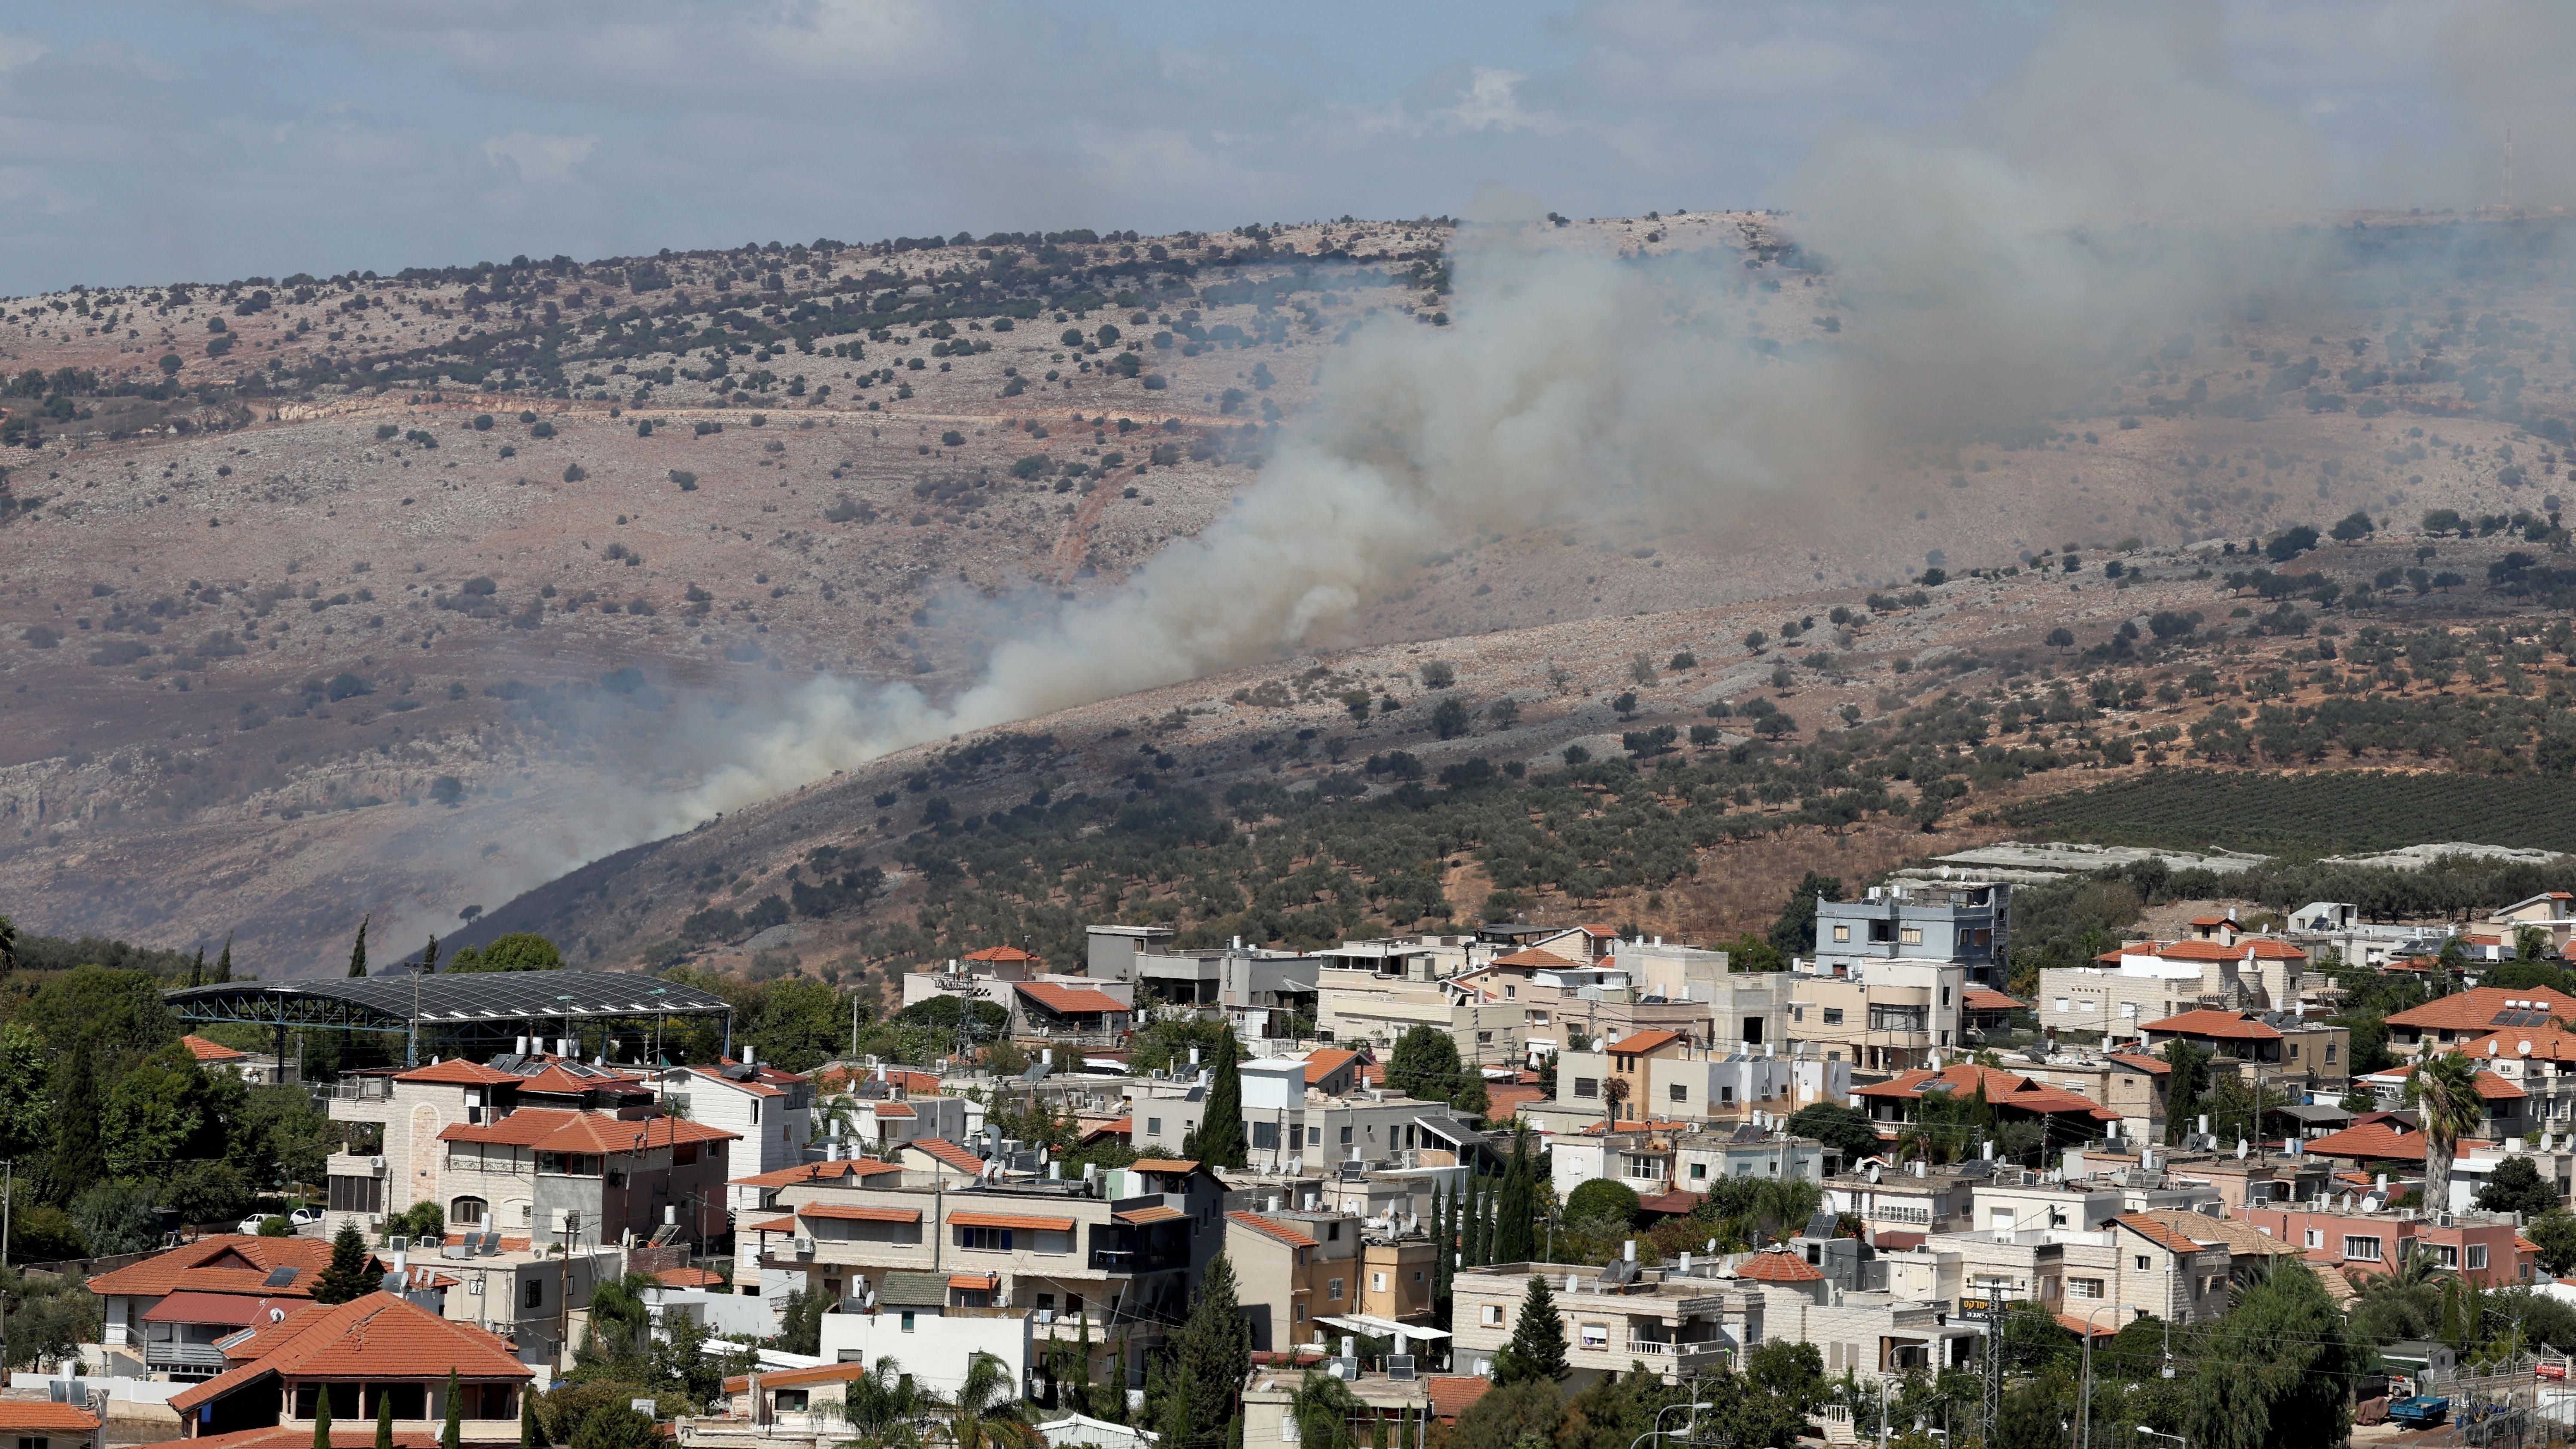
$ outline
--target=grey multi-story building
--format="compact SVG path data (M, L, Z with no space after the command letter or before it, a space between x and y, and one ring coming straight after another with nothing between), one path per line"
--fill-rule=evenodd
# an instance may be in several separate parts
M1899 880L1870 888L1861 900L1818 903L1816 974L1848 977L1869 963L1895 961L1946 962L1961 966L1969 983L2001 989L2008 963L2010 884L1964 879L1956 882Z
M1088 966L1094 980L1132 985L1136 1012L1141 1016L1157 1007L1194 1009L1201 1017L1226 1020L1246 1041L1311 1034L1318 1003L1318 958L1245 946L1238 940L1228 948L1179 952L1165 950L1170 934L1157 928L1108 928L1091 926Z

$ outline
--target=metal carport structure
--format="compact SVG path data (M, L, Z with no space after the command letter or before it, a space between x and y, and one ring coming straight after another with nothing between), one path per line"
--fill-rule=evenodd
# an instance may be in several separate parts
M274 1029L282 1063L288 1030L303 1028L402 1034L406 1037L405 1064L418 1064L422 1035L432 1033L462 1053L481 1047L500 1048L517 1036L546 1036L542 1023L627 1021L658 1025L667 1018L724 1017L724 1051L730 1056L733 1007L721 997L701 989L634 973L560 970L420 975L416 970L362 978L243 981L176 989L164 993L171 1012L184 1022L259 1026Z

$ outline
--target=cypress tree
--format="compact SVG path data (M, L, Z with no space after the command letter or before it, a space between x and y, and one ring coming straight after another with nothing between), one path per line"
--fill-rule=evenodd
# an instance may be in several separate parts
M457 1368L451 1367L448 1377L444 1423L441 1436L442 1449L461 1449L461 1395Z
M423 975L436 973L439 950L439 943L435 933L430 933L423 953L421 971Z
M1554 1306L1553 1295L1545 1274L1533 1274L1515 1323L1512 1339L1494 1358L1491 1377L1496 1385L1539 1380L1561 1381L1567 1374L1565 1331Z
M1238 1394L1252 1364L1249 1326L1241 1315L1234 1272L1225 1254L1213 1257L1203 1276L1200 1294L1180 1332L1161 1409L1163 1444L1179 1446L1202 1441L1215 1425L1228 1423L1238 1412Z
M214 984L228 984L232 979L232 954L231 949L232 939L229 934L220 954L215 970Z
M203 985L205 960L202 944L196 950L191 965L187 985L192 988Z
M368 965L366 940L370 917L363 918L355 939L347 973L348 978L360 978L368 975Z
M1536 1256L1534 1226L1537 1215L1537 1163L1530 1151L1529 1134L1525 1126L1515 1131L1513 1151L1499 1197L1493 1261L1509 1263L1532 1261Z
M1238 1051L1235 1037L1230 1030L1220 1036L1211 1065L1211 1083L1205 1100L1202 1120L1191 1149L1195 1158L1205 1166L1239 1168L1248 1167L1248 1151L1243 1119Z
M537 1394L532 1385L521 1387L519 1396L521 1401L519 1441L520 1449L547 1449L547 1443L536 1410Z
M1471 1179L1464 1260L1469 1267L1487 1265L1489 1199L1483 1175L1479 1174Z
M52 1165L56 1189L68 1198L103 1180L106 1171L98 1127L102 1109L91 1039L86 1035L76 1038L70 1051L60 1065Z
M332 1449L330 1384L324 1383L318 1391L314 1428L313 1449Z
M394 1449L395 1442L390 1392L380 1387L378 1394L378 1408L375 1443L375 1449Z

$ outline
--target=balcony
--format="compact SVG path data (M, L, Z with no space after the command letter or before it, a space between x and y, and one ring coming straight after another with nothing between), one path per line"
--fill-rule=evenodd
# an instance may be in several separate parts
M330 1083L314 1084L311 1089L318 1101L390 1101L392 1083L390 1078L372 1076Z
M1668 1341L1630 1336L1627 1352L1652 1367L1682 1373L1699 1373L1715 1369L1733 1353L1733 1345L1723 1340L1683 1341Z
M221 1373L227 1364L222 1351L211 1343L196 1343L152 1341L143 1344L146 1369L163 1371Z
M1088 1265L1091 1272L1119 1275L1129 1275L1186 1270L1189 1264L1186 1249L1178 1253L1156 1254L1145 1250L1093 1248L1088 1251Z

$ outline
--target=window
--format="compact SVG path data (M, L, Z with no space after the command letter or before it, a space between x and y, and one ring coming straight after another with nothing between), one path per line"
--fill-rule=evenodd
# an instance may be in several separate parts
M1279 1143L1278 1124L1267 1121L1256 1121L1251 1124L1251 1146L1256 1149L1270 1150L1278 1148Z
M1587 1323L1580 1326L1580 1346L1586 1349L1606 1349L1608 1344L1607 1328L1605 1324Z
M1694 1180L1705 1180L1707 1176L1707 1164L1703 1162L1690 1164L1690 1177Z
M1328 1280L1328 1301L1338 1302L1344 1298L1344 1280L1340 1278L1333 1278Z
M1305 1321L1306 1315L1306 1307L1301 1304L1296 1306L1294 1314L1294 1320L1301 1323Z
M1911 945L1920 945L1923 941L1923 934L1920 926L1904 926L1900 932L1900 940L1902 944Z
M1600 1085L1597 1079L1577 1076L1574 1080L1574 1097L1578 1099L1597 1099L1600 1092Z
M452 1201L447 1216L447 1221L451 1226L472 1227L482 1224L489 1211L484 1200L472 1197L461 1197Z
M2329 1043L2324 1047L2325 1055L2324 1060L2327 1065L2335 1065L2337 1058L2337 1048L2335 1044Z
M1327 1224L1327 1241L1338 1241L1342 1225L1339 1221Z
M2078 1299L2099 1299L2103 1297L2104 1289L2104 1280L2097 1278L2067 1278L2066 1283L2067 1297Z
M1506 1000L1517 1000L1517 985L1507 984L1505 987L1505 996Z
M1730 1085L1721 1085L1721 1104L1731 1104L1734 1100L1734 1088ZM1677 1087L1676 1092L1680 1091Z
M1489 1029L1487 1031L1478 1031L1477 1038L1480 1045L1490 1045L1494 1035Z
M2150 1270L2151 1262L2149 1255L2140 1254L2134 1256L2134 1269L2142 1272Z
M1147 1133L1149 1137L1159 1137L1162 1132L1162 1126L1161 1119L1157 1117L1149 1117L1147 1124Z
M2068 997L2057 997L2055 1001L2055 1011L2059 1013L2068 1013L2070 1009L2070 1002Z
M2483 1244L2472 1244L2465 1248L2466 1268L2470 1271L2483 1271L2488 1265L2488 1247Z
M1549 1011L1533 1008L1528 1013L1529 1024L1544 1027L1551 1024L1551 1017Z
M1010 1251L1013 1245L1013 1229L959 1226L957 1230L959 1248Z
M1823 1024L1827 1026L1840 1026L1844 1024L1844 1010L1840 1008L1824 1008L1822 1012Z
M1387 1290L1387 1279L1385 1274L1381 1272L1371 1272L1371 1280L1370 1291L1381 1294Z
M2382 1256L2382 1240L2378 1237L2345 1236L2342 1257L2349 1260L2380 1262Z
M1677 1103L1683 1103L1688 1101L1688 1093L1687 1086L1683 1084L1673 1084L1669 1090L1670 1099Z
M1503 1321L1503 1310L1497 1305L1488 1304L1481 1307L1480 1320L1481 1327L1499 1327Z
M1838 924L1833 927L1833 940L1838 943L1847 943L1851 940L1850 927L1846 924Z
M2444 1244L2428 1244L2430 1251L2437 1264L2443 1268L2456 1269L2459 1265L2459 1250L2456 1245Z
M374 1214L382 1212L382 1180L374 1176L332 1175L326 1180L326 1204L329 1211Z
M750 1102L750 1124L757 1126L760 1122L761 1102L756 1099Z
M1412 1281L1418 1283L1424 1282L1425 1274L1422 1270L1416 1270L1412 1276Z
M1354 1128L1349 1125L1345 1125L1340 1128L1339 1135L1340 1144L1346 1146L1352 1145L1354 1141Z
M916 1312L911 1310L901 1312L900 1319L900 1331L904 1333L911 1333L915 1331L916 1323Z
M2322 1249L2324 1245L2324 1233L2322 1229L2310 1228L2305 1231L2304 1246L2309 1249Z
M2289 1045L2288 1054L2289 1059L2293 1061L2297 1060L2299 1056L2299 1045L2294 1042Z
M544 1282L542 1278L530 1277L523 1282L522 1306L527 1309L541 1309L544 1305Z

